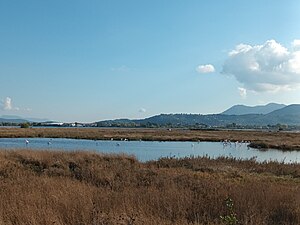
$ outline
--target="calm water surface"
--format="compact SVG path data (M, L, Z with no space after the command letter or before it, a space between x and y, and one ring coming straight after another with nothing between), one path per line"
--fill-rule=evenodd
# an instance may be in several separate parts
M105 153L125 153L130 155L134 155L141 161L155 160L161 157L174 157L197 156L207 156L212 157L225 156L243 159L249 159L255 157L258 162L273 160L281 162L283 161L287 163L296 162L300 163L300 152L295 151L287 152L283 152L279 150L272 149L267 151L260 151L256 149L248 148L246 143L233 143L224 145L223 143L219 142L173 142L143 141L100 141L76 139L48 138L30 138L26 139L22 138L0 138L0 148L5 149L15 149L19 148L40 149L74 151L74 150L93 151ZM25 144L27 139L29 143Z

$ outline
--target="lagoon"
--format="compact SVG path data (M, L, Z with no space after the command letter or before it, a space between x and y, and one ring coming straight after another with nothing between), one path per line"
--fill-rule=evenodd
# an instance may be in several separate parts
M283 151L274 149L270 149L266 151L262 151L257 149L247 147L247 143L228 143L225 145L221 142L186 142L178 141L174 142L170 141L163 142L155 141L127 141L113 140L109 141L105 140L92 140L76 139L54 138L0 138L0 149L35 149L52 150L75 151L92 151L104 153L111 153L115 154L124 153L129 155L133 155L139 160L143 162L151 160L156 160L162 157L175 157L177 158L193 156L207 156L213 158L221 156L227 157L231 157L239 159L248 159L255 158L257 162L270 161L275 161L289 163L300 163L300 151ZM26 139L29 142L26 144Z

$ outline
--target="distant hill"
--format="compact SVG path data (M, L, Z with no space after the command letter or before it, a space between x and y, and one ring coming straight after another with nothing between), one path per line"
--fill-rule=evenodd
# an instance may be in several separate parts
M195 114L162 114L160 115L159 115L144 119L142 122L145 124L146 123L152 123L160 125L187 126L191 126L195 125L202 126L226 126L226 125L234 123L244 125L254 125L256 120L261 116L256 114L244 115L239 115L241 116L233 115L211 114L207 115Z
M24 123L29 121L22 119L12 119L0 118L0 123Z
M25 119L21 117L20 116L12 115L2 115L1 117L0 115L1 118L6 119Z
M250 113L239 115L215 114L204 115L198 114L162 114L153 116L148 118L137 120L120 119L116 120L110 120L97 122L98 126L124 126L149 127L153 126L182 127L196 126L196 127L219 126L226 126L232 124L243 126L263 126L280 124L293 125L300 126L300 104L290 105L276 110L271 112L267 113L272 107L274 108L282 106L278 104L267 104L270 106L266 108L268 109L260 110L258 114Z
M2 122L1 120L6 121L7 119L7 122L16 121L12 123L19 123L18 121L23 121L20 123L24 122L44 122L49 120L50 119L45 119L41 118L43 119L35 118L24 118L20 116L14 115L4 115L0 116L0 123L1 122Z
M271 116L282 116L282 115L286 116L290 116L295 115L300 116L300 104L293 104L289 105L281 109L279 109L269 113L268 115Z
M282 109L283 108L287 106L283 104L272 103L270 103L266 105L253 106L237 105L233 106L220 114L227 115L238 115L255 114L267 114L276 110Z
M47 122L51 121L51 122L55 122L56 121L52 121L48 119L46 118L40 118L42 119L38 118L24 118L27 120L31 122L35 122L38 123L43 122Z
M278 122L278 123L291 125L292 124L300 124L300 104L291 104L293 105L289 105L281 109L276 110L264 116L265 121L269 121L270 123L274 123Z

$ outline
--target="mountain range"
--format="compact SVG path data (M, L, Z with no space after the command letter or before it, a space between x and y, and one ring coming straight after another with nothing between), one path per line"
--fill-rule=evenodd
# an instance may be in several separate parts
M152 126L150 125L179 127L192 126L227 126L231 124L242 126L263 126L280 124L289 125L293 125L300 126L300 104L285 105L281 104L271 103L263 106L256 106L252 107L241 105L237 105L232 107L220 114L210 114L206 115L198 114L162 114L143 119L136 120L122 119L101 121L96 123L99 126Z
M287 106L288 105L274 103L270 103L266 105L253 106L237 105L231 107L223 112L222 113L222 114L227 115L237 115L256 114L267 114L273 112L273 111L281 109Z

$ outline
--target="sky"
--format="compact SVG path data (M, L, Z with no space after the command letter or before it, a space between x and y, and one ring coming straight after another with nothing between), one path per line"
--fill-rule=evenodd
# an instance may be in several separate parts
M274 102L287 104L300 103L300 0L228 0L224 1L214 0L153 0L149 1L143 0L26 0L2 0L0 4L0 115L17 115L25 117L45 118L58 121L71 122L77 121L88 122L118 118L143 118L162 113L195 113L200 114L219 113L236 104L259 105Z

